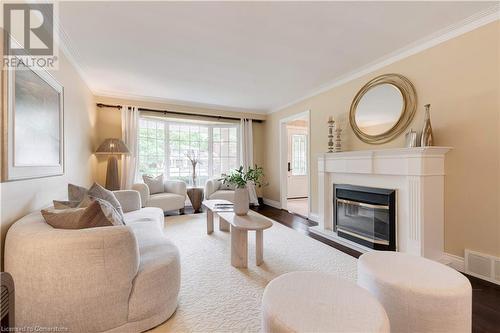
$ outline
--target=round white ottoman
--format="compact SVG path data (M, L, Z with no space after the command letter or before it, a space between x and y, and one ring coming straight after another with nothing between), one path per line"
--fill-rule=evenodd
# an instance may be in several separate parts
M389 323L388 318L382 306L370 293L351 282L337 278L333 275L319 272L304 272L288 273L280 276L271 281L265 289L262 301L262 311L263 331L276 333L289 332L389 332Z
M361 255L358 261L358 285L367 289L376 297L384 307L389 317L392 332L447 332L454 333L471 331L471 316L472 290L469 280L463 275L449 267L422 257L398 252L374 251Z

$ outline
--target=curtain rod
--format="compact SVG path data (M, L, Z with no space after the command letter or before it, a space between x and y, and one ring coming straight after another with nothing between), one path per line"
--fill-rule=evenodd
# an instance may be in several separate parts
M209 115L193 113L181 112L166 110L159 110L155 109L143 108L139 107L138 110L141 111L156 112L166 114L185 115L202 117L213 118L223 120L239 120L243 118L223 116ZM101 103L96 103L97 107L115 108L121 111L122 107L123 106L119 105L113 105ZM252 121L259 123L263 123L263 120L257 119L252 119Z

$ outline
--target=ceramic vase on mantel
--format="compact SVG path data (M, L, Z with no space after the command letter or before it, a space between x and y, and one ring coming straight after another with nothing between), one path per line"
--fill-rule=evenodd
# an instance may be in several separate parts
M432 128L430 120L430 104L427 104L423 107L425 107L425 112L424 125L422 130L421 141L421 147L433 146L433 137Z
M235 189L234 200L234 213L239 216L248 214L249 208L249 198L248 189L245 187L241 188L237 188Z

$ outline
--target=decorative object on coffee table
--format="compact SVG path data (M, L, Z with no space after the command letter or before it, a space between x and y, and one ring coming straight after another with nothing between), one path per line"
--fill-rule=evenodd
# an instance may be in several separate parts
M228 183L236 186L234 197L234 213L237 215L247 215L249 208L249 195L248 191L247 184L251 183L260 187L263 185L262 180L264 176L262 168L256 165L255 168L248 167L248 171L244 171L243 165L238 169L233 171L223 179L224 184Z
M214 200L205 200L202 202L203 206L207 209L207 234L213 233L214 225L214 216L220 212L233 212L233 203L227 200L216 199ZM229 224L225 221L219 218L219 231L229 231Z
M328 152L330 153L334 152L334 144L333 140L334 134L335 120L334 122L333 116L330 116L328 120Z
M425 112L424 125L422 131L421 141L421 145L422 147L433 146L433 135L432 128L430 120L430 104L427 104L423 107L425 107Z
M109 155L107 165L106 179L106 183L105 187L109 190L120 190L120 181L118 171L118 163L117 156L120 155L130 154L129 150L125 143L121 139L115 138L106 138L101 144L96 151L95 154L99 155Z
M187 194L189 198L195 213L198 213L202 211L200 209L201 207L204 195L204 188L200 187L190 187L188 188L187 189Z
M196 181L196 167L198 163L201 163L199 155L199 152L197 152L193 150L189 150L186 154L187 159L188 158L192 165L192 186L195 187L197 186Z

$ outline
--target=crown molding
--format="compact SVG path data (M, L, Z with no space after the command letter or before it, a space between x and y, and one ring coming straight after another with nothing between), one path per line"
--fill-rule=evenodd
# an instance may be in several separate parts
M57 34L59 43L59 48L64 54L67 59L72 65L75 69L89 90L94 94L95 94L90 83L90 80L86 73L87 67L81 57L78 49L65 31L60 22L58 18L54 23L55 33Z
M166 104L170 105L190 107L207 109L215 111L225 111L242 113L251 114L266 115L267 110L259 109L249 109L237 107L224 106L220 105L187 101L170 99L152 96L139 95L133 94L127 94L116 92L101 90L94 90L94 95L97 101L99 97L108 98L112 98L136 101L139 102Z
M311 91L303 96L283 105L271 109L268 114L274 113L312 97L339 86L370 73L403 59L418 53L483 26L500 19L500 3L495 5L473 15L455 24L431 34L387 55L357 69L349 72Z

